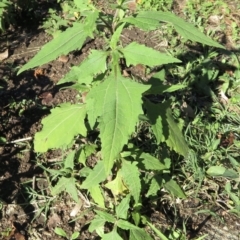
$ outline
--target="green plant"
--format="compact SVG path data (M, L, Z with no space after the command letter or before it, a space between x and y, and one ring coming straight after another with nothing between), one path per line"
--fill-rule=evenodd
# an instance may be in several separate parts
M57 235L61 236L69 240L71 240L78 239L79 233L80 232L75 232L69 237L65 231L61 228L57 228L57 226L54 231Z
M12 5L11 1L7 0L2 0L0 3L0 29L1 31L5 31L6 29L5 30L6 24L8 24L10 22L11 16L11 8L13 4Z
M48 14L49 16L46 18L42 27L49 34L54 36L55 37L69 26L78 21L80 17L80 11L78 7L71 1L66 2L64 1L65 2L61 2L61 7L62 11L60 12L55 9L49 9Z
M171 8L173 4L173 0L166 0L168 1L164 0L141 0L143 1L139 1L141 5L142 8L146 10L154 10L169 11Z
M146 223L142 209L142 196L151 197L156 195L160 189L166 189L173 197L185 198L185 194L177 183L177 179L173 180L171 174L171 166L175 164L171 157L173 151L187 159L189 150L182 133L182 125L176 123L171 110L171 99L154 103L151 97L167 93L172 93L186 87L186 84L176 83L171 85L165 84L165 71L159 71L151 76L146 83L122 74L124 70L132 66L143 66L150 71L156 67L168 64L179 64L180 60L167 53L163 53L135 42L124 45L120 39L124 29L132 25L145 31L157 30L170 25L186 40L195 41L207 45L219 48L223 47L180 18L169 12L151 11L137 11L136 1L128 1L118 0L116 3L108 6L114 14L108 14L96 7L94 3L82 1L74 1L80 13L79 22L74 23L41 49L38 54L20 69L18 73L43 64L55 59L62 54L67 54L71 51L82 48L87 39L102 36L105 42L102 50L92 50L86 59L78 66L74 66L66 76L60 80L58 84L69 82L73 83L71 87L77 89L82 95L82 103L76 104L64 103L51 110L51 114L42 121L43 129L35 135L34 148L36 152L45 152L51 148L75 149L68 154L58 170L44 169L54 175L52 179L53 186L51 191L53 195L58 194L63 191L67 191L75 201L79 203L78 189L85 189L89 191L94 202L101 208L106 208L105 198L102 193L102 189L109 189L114 197L115 201L110 214L105 211L95 210L96 214L95 221L90 226L90 231L97 229L99 235L106 239L113 236L120 240L124 235L123 230L130 230L130 239L139 239L139 235L143 235L148 239L152 239L138 226L142 223ZM149 130L153 147L151 152L134 143L132 134L139 123L143 123ZM96 141L97 147L86 144L79 144L93 132L100 136L101 145ZM100 151L98 160L93 169L86 164L86 158L92 153L96 153L98 147ZM105 222L111 223L113 227L107 234L103 233ZM78 170L79 162L85 166ZM113 180L107 180L110 174Z

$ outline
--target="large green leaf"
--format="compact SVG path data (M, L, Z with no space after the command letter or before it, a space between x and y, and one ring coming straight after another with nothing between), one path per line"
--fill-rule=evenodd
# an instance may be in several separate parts
M149 189L146 195L146 197L148 197L152 195L152 196L156 196L158 191L161 189L163 181L162 182L162 177L159 175L157 175L153 177L151 181L151 183L149 187Z
M153 11L143 11L145 12L141 12L135 17L130 17L124 20L127 22L134 24L139 27L145 30L146 30L146 26L144 26L140 23L147 22L145 23L150 23L152 22L156 27L156 21L165 22L171 23L179 34L186 39L187 39L211 46L217 47L220 48L224 48L224 47L201 32L191 24L185 21L181 18L169 12Z
M105 208L104 196L103 198L103 196L99 185L92 187L88 189L90 193L91 197L94 201L94 202L98 204L99 207L104 208Z
M96 212L98 216L99 216L106 221L111 223L115 223L116 220L112 214L99 210L95 210L97 209L93 210Z
M85 136L86 134L86 128L84 122L85 117L86 113L85 105L78 104L72 105L69 103L65 103L51 110L51 114L42 120L43 127L41 131L35 134L34 144L34 148L36 152L45 152L49 149L54 148L66 147L72 142L74 137L78 134Z
M89 84L93 79L94 75L105 71L106 69L106 63L107 53L103 51L99 50L92 50L90 55L78 66L76 66L72 67L71 71L64 76L57 84L61 84L67 82L75 82Z
M82 183L81 188L87 189L93 187L98 186L99 183L103 181L107 177L106 175L104 166L103 161L98 161L93 170L87 177L85 181Z
M130 16L132 17L127 17L122 20L122 22L127 22L134 25L139 28L146 31L154 30L158 28L159 26L159 20L155 19L139 17L134 17Z
M131 65L143 64L152 67L159 65L171 63L177 63L181 62L181 61L166 54L165 54L153 49L137 43L136 42L132 42L124 48L121 51L126 59L127 66Z
M91 233L95 230L101 228L103 228L106 221L105 219L97 215L96 215L94 219L92 220L91 221L91 222L88 229L90 233L91 231Z
M18 75L19 74L24 71L31 68L42 65L55 59L59 56L62 55L67 54L71 51L81 48L88 35L87 34L84 28L84 25L80 23L74 23L73 27L69 28L65 31L61 33L55 38L51 41L45 45L43 47L33 58L18 71Z
M157 171L156 170L160 171L168 168L164 165L164 164L160 162L160 160L147 153L142 153L140 157L141 158L143 158L143 161L142 161L144 165L147 170L153 170Z
M102 158L104 162L106 173L109 173L114 163L114 160L117 158L123 147L127 142L130 135L133 131L138 120L138 115L142 113L142 101L141 99L142 95L149 87L135 82L127 78L121 76L120 71L115 74L112 74L101 84L91 89L87 96L87 109L88 117L93 123L93 119L100 117L100 122L99 126L100 130L100 136L102 143Z
M137 228L139 229L130 229L130 235L129 240L153 240L150 235L145 232L144 229Z
M125 25L125 23L124 23L120 25L115 31L111 38L110 42L110 46L112 50L115 50L119 41L122 31Z
M81 49L87 37L94 38L93 33L96 27L95 23L98 17L99 12L97 10L93 11L88 11L85 15L85 24L79 23L73 23L73 27L69 28L65 31L61 33L55 38L51 41L45 45L43 47L33 58L18 71L18 74L28 69L45 64L46 63L57 58L57 57L61 55L65 55L74 50Z
M74 167L74 163L75 153L76 151L74 150L72 151L70 151L70 152L66 157L64 160L64 169L72 169L73 171Z
M136 162L132 163L125 161L123 161L122 166L121 173L125 184L128 188L135 201L135 203L138 203L140 195L141 188L140 173L138 167L136 166Z
M52 186L51 192L53 196L54 196L64 191L68 192L69 194L73 199L75 201L78 203L79 203L78 191L77 191L75 178L73 177L68 178L64 177L61 177L58 182L53 188Z
M189 150L183 135L177 124L174 120L171 113L168 102L160 104L155 104L148 102L150 101L145 101L145 106L147 110L147 114L151 124L153 132L156 138L158 143L165 141L169 147L185 157L187 157L188 153L188 149Z
M116 225L120 228L125 229L123 230L136 229L140 229L138 227L127 221L120 219L116 222Z
M117 233L115 229L111 232L103 235L101 239L104 240L123 240L123 237L122 239L118 233Z
M165 113L167 115L163 116L162 115L162 120L165 116L167 123L167 125L166 126L163 120L163 132L165 133L166 131L166 134L164 134L163 135L166 142L169 147L174 150L178 153L185 157L187 157L189 152L189 150L184 137L181 131L176 123L173 118L170 109L167 109Z
M145 105L147 111L147 115L151 125L152 130L156 138L157 142L159 145L162 140L163 136L163 127L161 113L162 112L160 106L161 106L160 104L156 104L152 103L151 102L147 100L144 104L144 107Z
M116 208L116 215L119 220L119 218L126 219L127 219L127 216L128 210L130 206L129 207L130 197L132 195L128 194L120 203Z
M184 199L186 198L186 196L182 189L180 187L177 183L177 182L171 179L169 181L164 184L164 186L166 189L167 190L171 193L176 197L178 197Z

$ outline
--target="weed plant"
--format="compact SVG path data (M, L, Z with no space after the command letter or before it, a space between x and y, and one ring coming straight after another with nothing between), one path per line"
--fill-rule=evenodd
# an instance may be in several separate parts
M88 192L94 207L95 217L88 227L90 232L95 231L103 239L153 239L142 226L147 224L155 234L162 239L172 239L179 234L173 230L167 237L149 221L143 212L143 207L150 199L163 197L165 191L174 199L185 199L188 190L192 187L199 190L206 177L221 177L239 183L239 155L233 150L237 141L225 148L222 141L223 137L216 138L220 123L224 117L217 101L215 101L204 121L199 110L201 106L196 104L196 108L191 117L195 120L181 119L181 107L185 99L178 96L181 92L196 87L200 96L211 97L216 100L216 96L210 87L219 75L218 69L208 60L217 56L218 51L224 47L204 34L189 23L169 12L152 10L148 11L139 10L138 2L119 0L108 6L108 11L91 1L76 0L70 3L71 9L76 9L74 16L76 20L56 35L54 39L45 45L38 54L21 68L18 73L44 64L72 51L81 49L88 40L100 37L105 40L103 49L91 50L87 58L78 66L74 66L57 84L72 83L71 88L77 89L82 97L81 102L77 104L63 103L51 110L51 114L42 120L43 129L34 136L34 150L39 153L44 153L51 149L63 149L63 158L56 170L42 166L48 175L52 186L50 187L51 195L56 196L66 191L78 205L84 200L80 197L80 192ZM164 53L136 42L132 42L124 45L122 41L123 30L133 26L147 32L168 29L182 37L174 40L172 46L180 41L187 42L197 42L204 45L205 53L194 59L180 60L183 53L177 48ZM228 181L224 187L225 194L230 196L232 212L239 213L239 192ZM124 75L125 70L133 66L145 68L150 74L146 81L142 81L130 75ZM63 230L57 228L55 232L61 236L68 237ZM209 123L210 118L220 119L213 125ZM89 160L94 155L95 163L90 165ZM110 227L108 232L104 232L106 224ZM231 165L225 163L226 158L230 159ZM172 81L165 80L172 75ZM79 235L74 232L73 239ZM92 139L92 135L98 136Z

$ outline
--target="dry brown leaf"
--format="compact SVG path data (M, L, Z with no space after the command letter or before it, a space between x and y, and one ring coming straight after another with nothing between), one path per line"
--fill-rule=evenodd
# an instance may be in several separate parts
M145 66L141 64L137 64L137 65L132 67L131 70L132 74L138 76L145 76L146 74L146 68Z
M47 225L50 230L56 227L61 221L61 219L58 214L54 213L49 217L47 224Z
M220 22L221 18L217 15L211 15L208 19L209 23L214 25L219 26L220 24Z
M37 69L35 69L34 72L34 76L37 80L38 78L38 76L45 75L45 69L39 68Z
M80 203L77 203L73 208L70 214L71 217L75 217L81 209L83 204L81 200L80 199Z
M53 95L49 92L46 92L42 93L39 97L41 100L42 98L42 104L44 105L48 105L53 99Z
M183 102L181 108L181 109L185 116L192 118L196 117L195 116L195 113L191 106L189 105L185 102Z
M59 61L65 63L67 63L69 59L67 56L63 55L59 57L58 60Z
M81 94L82 98L82 102L85 103L86 101L86 97L88 93L89 92L84 92Z
M8 50L7 48L4 52L0 53L0 61L2 61L7 58L8 58L9 54Z
M21 233L17 232L14 234L15 240L25 240L25 235L24 237Z
M25 236L18 232L18 231L14 225L12 226L12 230L8 237L7 236L6 240L25 240Z

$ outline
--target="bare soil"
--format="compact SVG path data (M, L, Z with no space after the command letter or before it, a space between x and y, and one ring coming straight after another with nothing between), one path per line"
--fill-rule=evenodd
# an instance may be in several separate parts
M70 214L76 205L67 195L63 195L61 200L53 198L46 212L40 212L41 208L48 202L43 196L49 192L46 178L42 169L37 165L37 161L44 161L48 165L61 159L61 151L50 151L39 158L33 150L33 144L32 139L35 133L41 129L41 120L49 114L51 108L63 102L74 102L79 101L77 90L65 89L55 84L70 70L72 65L78 65L88 54L90 49L100 49L104 46L102 40L97 38L86 43L81 51L72 52L67 56L63 56L37 69L24 72L17 77L16 73L18 68L34 56L45 43L52 38L43 31L36 28L20 27L14 27L0 36L0 52L9 50L8 58L0 62L0 85L4 88L0 88L0 137L6 138L6 143L0 144L0 199L2 203L2 208L0 212L0 232L5 240L14 239L18 240L31 239L62 239L53 232L55 227L62 227L69 236L75 231L80 231L80 239L99 239L95 233L91 234L87 231L88 224L94 216L91 208L83 207L77 216L71 218ZM156 200L152 203L148 202L145 213L156 227L165 231L171 228L182 227L184 221L189 239L209 233L208 239L240 239L240 220L236 217L225 211L226 207L215 203L207 194L203 194L201 199L192 198L178 203L177 210L170 206L168 201ZM160 50L165 47L163 43L159 45L159 40L153 37L154 32L146 33L135 28L131 28L124 31L123 44L133 41L137 41ZM139 77L146 78L145 73L140 69L126 69ZM176 2L175 12L182 11L178 5L182 2ZM36 195L29 195L30 187L34 190ZM204 213L194 214L200 210L209 210ZM209 213L210 209L218 218ZM42 191L43 195L37 195ZM23 139L19 142L13 141ZM211 204L202 204L206 202Z

